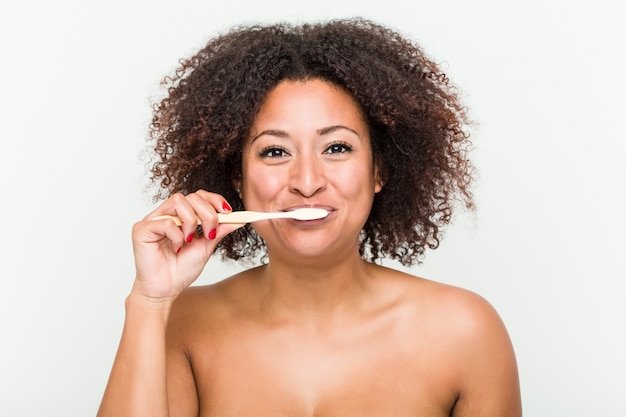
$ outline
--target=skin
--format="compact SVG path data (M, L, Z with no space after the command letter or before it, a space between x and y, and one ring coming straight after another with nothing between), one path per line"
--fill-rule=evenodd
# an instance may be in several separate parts
M473 416L522 416L515 356L505 328L494 309L477 294L364 262L358 254L358 237L376 194L383 188L373 159L367 126L352 98L339 89L318 79L304 82L284 81L269 94L254 122L242 156L242 176L232 185L240 190L247 210L283 211L308 205L329 209L327 218L308 222L278 220L255 223L255 229L266 240L270 262L209 286L188 287L198 276L220 238L238 227L216 223L216 213L229 210L222 196L202 191L187 196L175 195L133 228L137 276L126 304L127 314L123 335L99 415L202 416ZM150 221L154 215L175 214L184 219L181 229L168 220ZM193 238L198 216L206 236Z

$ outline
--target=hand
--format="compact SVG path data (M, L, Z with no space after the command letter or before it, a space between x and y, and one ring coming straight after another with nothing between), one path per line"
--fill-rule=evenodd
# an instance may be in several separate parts
M213 253L220 240L229 233L244 225L238 224L218 224L217 212L225 213L231 211L230 206L221 195L201 190L186 196L178 193L172 196L133 227L132 236L136 270L137 274L133 288L133 293L142 296L151 301L168 305L184 290L196 280ZM170 219L151 220L159 215L174 215L179 217L183 223L180 228ZM202 223L203 236L196 235L199 218Z

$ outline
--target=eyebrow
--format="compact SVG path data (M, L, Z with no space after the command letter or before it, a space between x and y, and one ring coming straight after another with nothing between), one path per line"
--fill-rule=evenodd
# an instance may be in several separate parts
M357 137L361 137L360 136L355 130L345 126L341 125L336 125L332 126L326 127L317 130L318 135L322 136L333 133L334 132L338 130L347 130L351 132L357 136Z
M354 134L360 138L360 135L353 129L343 125L334 125L332 126L324 127L317 130L316 133L320 136L328 135L333 133L339 130L346 130ZM276 129L269 129L261 132L250 140L250 143L254 142L258 138L262 136L267 135L276 137L281 138L288 138L289 134L285 131Z

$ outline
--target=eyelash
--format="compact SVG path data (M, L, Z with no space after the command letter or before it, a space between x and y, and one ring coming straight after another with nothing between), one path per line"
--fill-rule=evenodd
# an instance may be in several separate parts
M259 157L270 158L281 158L285 156L285 154L289 153L283 148L279 146L273 145L264 148L258 153ZM281 153L280 155L273 155L271 154L277 152L277 151Z
M259 157L266 158L282 158L289 154L286 149L280 146L275 145L271 145L262 149L258 154ZM324 153L327 154L339 154L352 152L353 148L349 144L340 142L330 144L325 150Z
M342 142L338 142L332 144L328 146L324 153L336 154L337 153L347 153L352 152L353 148L349 144ZM341 149L337 152L329 152L331 149L341 147Z

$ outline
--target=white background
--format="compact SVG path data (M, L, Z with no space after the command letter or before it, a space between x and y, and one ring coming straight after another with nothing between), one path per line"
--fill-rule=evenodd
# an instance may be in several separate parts
M625 133L624 126L626 13L622 0L501 2L485 0L427 1L388 0L370 5L336 1L281 2L241 2L117 0L101 1L39 1L6 4L0 8L0 178L2 223L0 229L0 415L9 417L50 415L79 416L95 415L112 363L123 321L123 303L134 277L129 228L152 208L151 197L144 191L146 172L139 154L144 147L150 115L150 98L159 92L159 81L210 37L238 23L312 20L361 15L396 29L420 43L460 88L477 124L472 136L480 175L475 188L478 205L476 214L460 214L438 250L428 253L423 265L410 272L470 289L483 295L498 309L508 327L518 355L525 416L626 416L626 338L626 271L623 260L626 207ZM212 261L198 283L204 284L231 274L236 268Z

